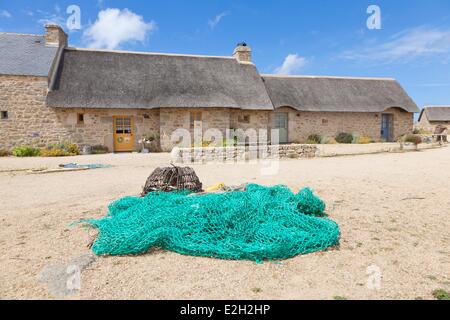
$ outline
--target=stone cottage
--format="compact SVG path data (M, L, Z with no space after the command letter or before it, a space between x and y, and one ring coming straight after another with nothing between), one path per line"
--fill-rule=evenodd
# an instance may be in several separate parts
M350 132L390 141L413 130L413 114L420 110L395 79L321 77L261 75L251 60L251 49L245 44L238 45L232 56L210 56L95 50L68 47L67 35L58 25L47 25L45 35L31 35L0 33L0 133L0 148L8 149L18 145L40 145L69 140L80 145L106 145L111 151L131 151L141 148L139 141L143 135L153 135L164 151L170 151L174 144L172 133L177 129L208 131L213 128L225 134L231 129L277 130L281 143L303 142L312 133L333 136L340 132Z
M423 130L434 132L437 126L441 126L446 128L450 130L450 106L426 106L421 112L416 127Z

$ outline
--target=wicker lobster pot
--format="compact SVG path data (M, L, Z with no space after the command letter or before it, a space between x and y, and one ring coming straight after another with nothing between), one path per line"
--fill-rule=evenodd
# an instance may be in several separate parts
M179 167L173 166L171 167L159 168L155 169L151 175L148 178L141 194L143 196L151 192L159 191L168 192L186 190L194 192L202 192L202 184L193 169L189 167Z

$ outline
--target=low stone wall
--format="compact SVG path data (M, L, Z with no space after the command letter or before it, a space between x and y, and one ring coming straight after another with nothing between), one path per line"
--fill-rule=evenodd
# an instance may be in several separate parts
M222 147L192 148L174 148L172 151L172 157L175 163L208 162L227 162L246 161L260 159L272 159L279 158L283 159L310 158L317 156L318 147L314 145L308 145L292 144L294 145L254 146Z
M187 148L174 148L172 151L172 157L175 163L184 163L231 162L246 161L260 159L291 159L321 157L328 157L358 155L381 153L398 152L402 152L431 149L443 147L447 147L450 144L428 143L421 144L417 147L410 144L405 144L402 149L399 143L377 143L373 144L347 144L325 145L312 145L294 144L290 145L231 147Z

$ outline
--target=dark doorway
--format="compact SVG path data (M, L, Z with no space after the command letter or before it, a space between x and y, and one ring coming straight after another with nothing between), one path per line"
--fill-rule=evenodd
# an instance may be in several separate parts
M392 135L393 129L393 115L391 114L382 114L381 133L381 138L388 142L392 141L393 137L393 133Z

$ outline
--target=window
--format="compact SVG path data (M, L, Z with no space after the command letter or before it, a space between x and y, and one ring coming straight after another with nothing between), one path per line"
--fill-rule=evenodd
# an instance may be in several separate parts
M8 111L1 111L1 113L0 118L3 119L8 119L9 115L8 116Z
M328 124L328 120L326 119L322 119L322 125L327 125Z
M246 124L250 123L250 115L239 115L238 118L238 122L241 123L246 123Z
M80 124L84 124L84 115L83 113L79 113L77 117L77 123Z
M200 112L191 112L190 115L190 129L202 128L202 113Z

